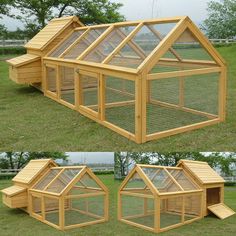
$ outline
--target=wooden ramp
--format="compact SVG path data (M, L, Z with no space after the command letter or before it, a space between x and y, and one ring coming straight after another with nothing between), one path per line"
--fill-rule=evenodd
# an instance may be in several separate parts
M235 212L224 204L223 203L219 203L219 204L212 205L208 207L208 211L209 210L219 218L222 219L224 219L235 214Z

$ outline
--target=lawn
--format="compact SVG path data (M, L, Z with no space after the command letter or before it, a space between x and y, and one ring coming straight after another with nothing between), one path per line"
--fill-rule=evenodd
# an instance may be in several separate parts
M29 150L33 151L44 150L63 151L67 150L74 151L113 151L117 150L136 151L177 151L234 151L236 144L236 82L235 78L236 74L236 44L235 46L223 47L218 49L221 54L226 60L228 64L228 73L227 121L223 123L193 131L184 133L139 145L102 126L74 111L42 95L42 93L31 87L23 85L18 85L8 79L8 66L4 61L5 57L0 55L0 142L0 151L13 150ZM164 124L172 127L173 115L168 113L165 117L166 111L159 110L163 116L160 120L158 113L153 114ZM132 118L132 107L124 111L120 111L126 114L125 119L119 121L121 125L127 126L126 119ZM197 117L186 117L185 123L188 124L188 120L200 119ZM155 130L162 130L158 127L148 127L148 132ZM148 113L148 122L153 122L152 118ZM126 129L134 129L130 124ZM117 118L113 115L108 117L111 119ZM204 98L204 94L200 97ZM164 121L168 118L168 122ZM179 119L174 120L179 122Z
M61 235L110 235L133 235L137 236L146 235L156 235L143 230L117 221L116 216L117 212L116 208L117 196L117 190L120 183L119 181L114 181L113 175L99 175L99 178L109 187L110 193L110 220L106 223L89 226L83 228L70 230L65 232L61 232L32 218L20 210L9 209L0 203L0 235L3 236L22 235L26 236L31 235L42 235L46 236ZM220 220L213 216L207 217L201 220L161 234L164 236L192 236L198 235L231 236L235 235L236 229L236 215L224 220ZM236 211L236 187L227 187L225 190L225 203ZM11 185L11 180L0 180L0 190Z

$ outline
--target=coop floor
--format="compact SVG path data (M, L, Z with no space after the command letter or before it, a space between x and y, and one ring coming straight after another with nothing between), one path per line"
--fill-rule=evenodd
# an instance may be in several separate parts
M181 215L179 215L168 213L161 213L160 222L160 227L163 228L180 223L181 223ZM146 215L148 216L144 216L131 219L129 221L136 223L153 228L154 226L154 215ZM195 217L185 216L185 221L193 219Z
M172 129L189 125L209 120L207 117L179 110L173 108L169 108L154 104L147 104L147 134L151 134ZM131 133L135 134L135 104L131 105L123 106L116 107L106 108L105 115L105 120ZM110 99L106 102L114 102L114 101L118 102L122 101L121 95L117 95L117 93L111 93L112 97L109 98L114 98L114 100ZM67 93L63 98L68 102L74 104L74 94ZM87 98L90 98L88 102L89 105L96 104L94 96L87 96ZM130 100L130 97L126 97L122 100L126 101ZM118 100L117 96L120 98Z
M65 213L65 226L73 225L98 220L98 218L92 217L77 211L73 210L66 210ZM58 212L54 212L52 213L47 213L46 216L46 220L54 224L58 225L59 223L59 216Z

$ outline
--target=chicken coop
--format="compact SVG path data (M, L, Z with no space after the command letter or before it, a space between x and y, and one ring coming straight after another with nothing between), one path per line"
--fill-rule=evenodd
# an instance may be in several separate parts
M198 220L212 213L221 219L224 219L236 213L224 204L224 181L207 163L201 162L181 160L178 167L169 167L150 165L136 165L121 184L118 195L118 220L124 223L157 233L166 231ZM204 166L203 172L195 170L200 166ZM191 166L191 169L187 167L185 166ZM210 172L205 172L207 170Z
M48 169L45 173L38 177L34 185L25 192L26 193L24 197L20 195L22 191L18 193L18 197L11 195L9 189L10 187L2 190L3 196L3 202L8 206L9 206L7 198L11 198L18 202L24 202L24 206L28 209L27 211L32 217L57 229L63 230L85 226L104 222L108 220L108 190L104 184L100 180L87 166L71 166L61 167L55 166ZM15 205L10 208L21 208L23 205ZM32 165L32 162L27 165Z
M125 137L137 143L141 143L219 123L225 120L226 94L226 63L204 35L188 17L175 17L169 18L86 26L80 26L73 28L67 36L44 54L41 58L42 75L41 86L44 95L74 110ZM9 61L14 69L14 58ZM35 38L34 43L38 43Z

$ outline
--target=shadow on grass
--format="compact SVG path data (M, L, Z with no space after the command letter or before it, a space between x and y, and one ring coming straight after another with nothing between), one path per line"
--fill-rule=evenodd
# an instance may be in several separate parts
M24 95L31 94L38 94L36 95L41 94L43 93L41 92L37 89L31 86L23 86L25 87L21 87L15 88L15 92L18 94Z

